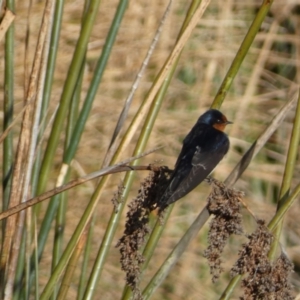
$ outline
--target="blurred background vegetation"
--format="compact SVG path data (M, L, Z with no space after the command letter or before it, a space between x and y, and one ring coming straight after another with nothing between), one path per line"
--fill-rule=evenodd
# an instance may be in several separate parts
M118 7L122 4L125 8L115 40L108 49L108 59L99 85L81 137L77 137L73 162L64 182L101 169L108 148L121 111L168 4L168 1L131 1L101 0L90 35L82 31L83 25L91 21L93 11L85 12L97 4L95 0L53 1L56 11L61 7L62 15L55 66L47 100L45 89L41 84L42 114L38 128L42 141L34 146L34 167L31 175L24 164L20 177L22 181L29 174L30 182L25 197L27 199L54 188L68 147L74 143L71 134L86 99L112 24ZM249 28L261 5L260 1L212 0L185 45L172 80L166 93L145 149L163 146L160 150L142 159L139 164L157 163L173 167L185 136L201 114L209 108ZM299 49L300 0L286 1L277 0L271 7L221 107L222 112L234 123L226 129L231 143L229 153L213 173L214 178L224 180L283 105L292 98L297 89L300 76ZM13 299L37 299L49 281L53 266L60 258L95 191L98 183L95 179L70 190L53 206L52 215L54 220L49 222L49 235L39 231L48 213L49 200L34 208L27 209L19 246L11 252L17 255L16 274L12 276L14 284ZM2 2L2 14L7 6L16 14L13 24L2 43L0 58L2 96L0 100L3 108L0 116L5 129L20 114L28 98L29 83L32 67L37 58L36 49L45 7L45 1L6 1ZM95 281L90 293L84 291L113 211L111 200L124 179L124 173L112 175L101 192L98 205L93 207L92 230L81 243L90 251L83 250L75 264L75 269L66 294L59 292L59 279L51 299L121 299L125 283L125 275L119 264L120 253L114 246L123 233L127 207L121 214L99 277ZM152 299L218 299L229 282L229 271L245 238L233 236L225 249L223 256L225 271L217 283L212 284L209 268L203 254L207 246L207 223L156 292ZM245 193L245 202L255 215L268 221L274 216L281 186L295 113L293 109L234 186ZM173 1L157 44L134 96L121 137L137 112L175 43L192 1ZM177 202L142 280L141 288L147 284L158 268L204 206L211 187L204 183L184 198ZM298 221L300 206L298 200L286 216L280 241L295 266L292 282L296 295L300 290L299 278L300 258L300 229ZM3 164L2 180L3 184L2 211L6 210L9 204L12 169L24 120L19 117L5 141L1 153ZM45 152L49 147L54 115L62 101L66 83L74 80L62 122L53 158L49 163L49 171L42 174ZM116 162L132 156L144 124L139 124L130 143L121 152ZM44 238L46 243L38 267L34 268L33 250L36 246L36 240ZM142 171L135 174L127 201L135 197L141 182L148 172ZM256 226L251 216L245 211L244 224L246 232L252 232ZM1 238L2 248L2 274L3 270L6 231L5 224L2 220L3 229ZM300 168L296 160L291 190L298 184ZM75 49L82 49L81 60L73 57ZM83 41L78 43L80 34L87 34L86 49ZM55 52L53 40L44 49L49 48L50 55ZM60 24L59 16L55 14L52 27ZM70 66L77 60L76 71L69 72ZM233 299L242 294L237 286ZM45 183L40 181L45 174ZM47 64L46 71L52 70ZM43 60L47 62L49 54Z

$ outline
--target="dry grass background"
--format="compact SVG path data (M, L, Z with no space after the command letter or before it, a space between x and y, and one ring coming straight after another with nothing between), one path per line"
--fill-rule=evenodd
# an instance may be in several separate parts
M162 145L162 149L143 160L143 164L160 160L171 169L181 148L181 142L201 113L208 109L245 35L260 2L252 1L214 0L194 31L182 54L175 76L172 82L148 144L147 149ZM298 13L300 1L275 1L273 9L264 23L222 107L222 112L235 124L227 128L231 143L230 151L214 173L214 177L223 181L247 149L276 113L291 96L299 79L299 35L300 17ZM76 162L72 177L92 172L100 168L123 103L146 53L168 1L151 1L139 0L130 2L121 27L76 155ZM217 299L227 284L229 270L236 259L239 248L244 239L239 237L231 240L225 249L224 258L225 273L216 285L211 283L208 266L203 256L207 243L207 226L188 247L188 249L165 282L159 289L153 299ZM246 193L246 202L256 215L268 221L276 210L275 202L282 178L293 117L292 111L235 186ZM205 204L210 187L204 183L176 205L144 278L144 283L148 281ZM24 97L24 58L26 27L29 20L30 36L26 64L30 69L44 5L44 1L33 1L28 19L28 1L17 1L16 8L15 116L20 111ZM79 31L83 0L67 0L65 6L55 77L48 116L53 113L58 103ZM136 94L128 118L127 125L136 111L174 43L189 4L185 1L179 0L174 2L159 42ZM118 2L114 0L103 0L88 48L83 85L83 100ZM119 299L124 285L124 274L120 268L118 250L112 247L100 281L98 285L95 299ZM112 209L111 198L122 178L122 174L113 176L107 187L98 207L92 246L91 264L94 259ZM298 270L300 264L300 229L298 220L300 211L300 206L298 201L287 216L281 241ZM96 185L92 182L70 190L65 242L72 233ZM46 267L51 261L51 251L47 251L43 256L40 278L41 285L47 280L50 270ZM58 149L52 175L48 183L48 189L52 188L59 171L63 144ZM141 171L136 176L130 199L136 194L139 183L147 174ZM67 300L76 298L77 286L76 280L70 288ZM114 240L114 245L122 234L125 221L125 212ZM245 226L251 233L255 223L245 214ZM299 278L297 272L292 276L296 292L300 290ZM132 155L134 141L123 154L123 159ZM298 184L300 169L297 163L294 182ZM3 72L3 50L0 54L1 71ZM19 124L13 128L17 137ZM48 243L50 250L53 236L50 236ZM80 264L77 268L77 281L80 269ZM3 75L0 84L3 88Z

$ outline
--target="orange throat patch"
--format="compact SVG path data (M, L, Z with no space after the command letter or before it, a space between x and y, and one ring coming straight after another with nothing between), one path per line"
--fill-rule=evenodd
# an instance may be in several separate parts
M218 123L215 123L214 125L213 123L213 127L216 129L220 131L224 131L225 127L226 127L227 123L220 123L222 124Z

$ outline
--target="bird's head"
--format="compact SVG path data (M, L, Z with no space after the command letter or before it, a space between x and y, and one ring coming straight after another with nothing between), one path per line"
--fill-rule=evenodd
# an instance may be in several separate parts
M219 111L215 109L211 109L207 111L202 115L201 115L198 121L198 122L213 126L216 129L220 131L223 131L228 124L232 124L232 122L228 121L226 117Z

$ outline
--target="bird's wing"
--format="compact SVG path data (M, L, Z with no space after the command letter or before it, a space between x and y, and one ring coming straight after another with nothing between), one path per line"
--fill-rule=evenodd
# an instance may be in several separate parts
M164 196L164 203L168 205L176 201L184 196L188 193L203 181L212 171L224 156L227 152L229 147L229 142L226 136L222 134L220 142L218 140L217 146L213 148L196 146L185 153L185 155L181 155L183 153L184 147L179 157L174 171L171 177L170 182ZM192 149L193 153L189 153ZM190 156L190 159L187 158Z

